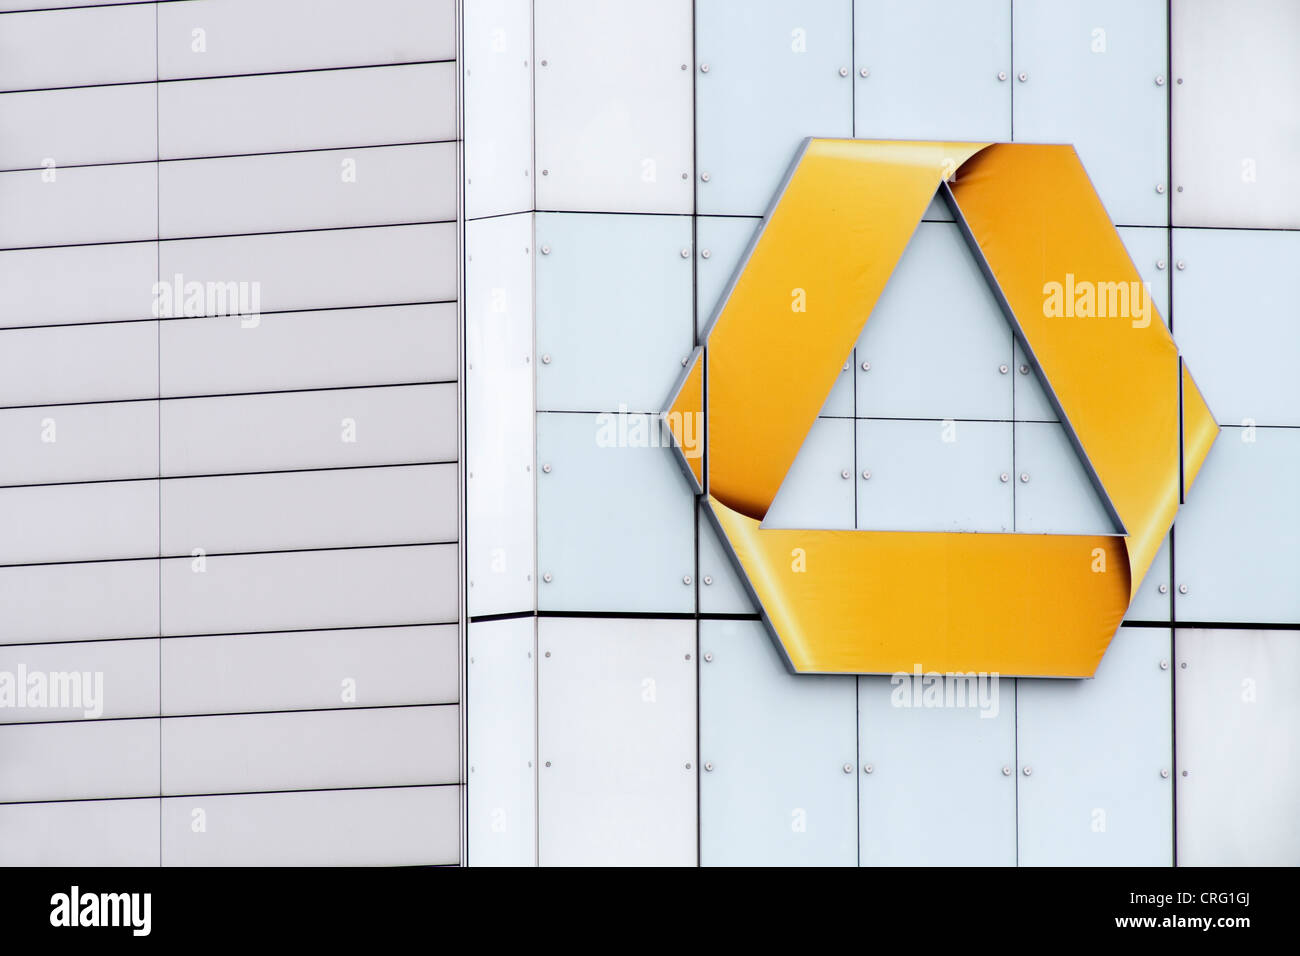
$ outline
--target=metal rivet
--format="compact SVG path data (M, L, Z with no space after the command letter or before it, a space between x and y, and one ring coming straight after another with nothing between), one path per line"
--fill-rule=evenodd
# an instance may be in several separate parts
M1181 670L1182 669L1187 669L1187 665L1188 666L1186 662L1182 662L1180 665Z
M704 259L709 259L711 256L711 251L708 249L703 249L701 252L701 257Z
M1023 83L1027 81L1029 75L1025 72L1020 72L1017 77L1019 81Z
M689 173L685 172L684 171L681 175L681 179L685 181L689 179Z
M713 654L710 652L706 652L703 656L704 662L713 662Z
M687 762L685 765L685 769L689 771L692 767L691 763Z
M868 763L863 765L863 772L867 774L872 774L874 771L874 766Z
M999 372L1002 374L1007 374L1009 370L1009 366L1005 364L1001 364L999 367Z
M1002 768L1002 774L1005 776L1010 776L1012 772L1010 766L1004 765Z
M704 764L704 768L706 772L712 772L714 766L711 761Z
M1021 364L1019 367L1019 371L1022 375L1024 374L1028 374L1029 370L1029 366L1026 364Z
M690 575L685 575L682 579L683 585L689 585L692 583L692 579Z
M1023 774L1027 777L1032 775L1032 767L1026 765L1023 769Z
M551 356L548 354L543 354L542 359L542 364L547 365L551 364Z
M551 766L551 762L546 760L545 765L548 768L552 767Z
M545 658L549 658L552 656L550 651L546 651L545 654Z
M869 361L863 361L860 366L863 372L871 371L871 366Z
M1165 82L1165 77L1162 75L1157 75L1155 78L1155 84L1158 86L1163 86Z
M1158 591L1160 594L1164 594L1168 593L1168 585L1163 583L1158 586Z
M997 75L997 79L1003 82L1007 80L1007 73L1004 71L999 71Z
M1181 271L1185 269L1185 261L1180 259L1176 261L1176 269Z
M1184 595L1188 593L1188 586L1185 584L1179 584L1178 589L1179 593Z
M710 69L709 64L703 62L700 66L700 71L703 73L708 73Z
M540 247L540 252L544 255L549 255L551 250L549 245L544 245Z
M548 474L552 471L552 466L548 463L544 463L542 467L543 472Z
M1166 262L1163 258L1156 261L1156 268L1162 272L1166 267Z
M1000 480L1003 484L1009 481L1009 474L1004 472L1000 474Z
M680 68L684 71L688 69L688 65L684 63L682 63Z
M703 585L710 586L713 582L712 577L706 574L702 579Z
M841 478L846 480L850 478L850 472L846 469L841 471Z
M1186 778L1189 774L1189 771L1185 770L1183 770L1181 775ZM1182 80L1178 81L1181 82L1181 81Z
M842 77L846 77L849 75L849 71L847 67L841 67L839 70L839 75Z
M540 65L544 67L548 65L548 60L544 59L540 60Z
M711 177L708 172L702 172L700 176L701 181L706 183L710 181Z
M1020 476L1019 476L1021 483L1028 483L1030 479L1029 473L1020 473Z
M1183 79L1181 78L1177 78L1176 82L1179 86L1183 84Z
M1169 770L1161 768L1160 775L1163 779L1167 779L1170 775Z
M867 67L862 67L859 71L860 77L864 78L868 78L870 75L870 71Z
M543 169L542 171L542 175L544 176L548 176L549 174L549 169Z
M690 249L685 247L681 250L680 254L683 259L689 258L690 254Z
M686 367L689 361L689 357L683 357L681 360L681 366Z
M871 470L863 470L861 474L864 480L871 480Z
M1169 662L1167 659L1163 659L1159 662L1159 666L1161 670L1168 670L1169 666Z
M690 661L692 656L692 655L688 653L684 656L686 661Z
M1181 185L1176 187L1177 192L1182 193L1184 190L1184 186L1183 188Z
M1155 191L1159 194L1163 195L1165 192L1165 184L1156 184Z
M543 574L543 581L546 583L552 583L553 578L551 573L548 572ZM550 653L548 652L546 656L549 657Z

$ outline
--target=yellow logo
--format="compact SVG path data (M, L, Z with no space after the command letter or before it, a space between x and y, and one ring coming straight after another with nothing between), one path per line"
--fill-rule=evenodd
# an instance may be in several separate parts
M826 140L806 141L711 325L689 362L664 415L684 466L792 670L810 673L978 672L1028 676L1091 677L1136 593L1219 430L1154 307L1072 147L1058 145ZM761 523L846 359L936 190L942 190L1007 316L1019 344L1041 370L1062 422L1124 533L1072 535L774 529ZM704 421L703 456L698 433L687 433L683 421ZM1061 297L1068 283L1071 305L1067 316Z

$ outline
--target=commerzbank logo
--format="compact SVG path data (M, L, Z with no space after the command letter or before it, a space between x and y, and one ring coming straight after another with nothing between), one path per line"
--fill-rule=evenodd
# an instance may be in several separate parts
M1085 677L1094 674L1219 430L1072 147L1060 145L828 140L805 142L700 345L690 358L663 416L684 467L792 671L809 673L962 674ZM935 191L942 194L1121 534L1067 534L924 532L770 528L763 523L778 490Z

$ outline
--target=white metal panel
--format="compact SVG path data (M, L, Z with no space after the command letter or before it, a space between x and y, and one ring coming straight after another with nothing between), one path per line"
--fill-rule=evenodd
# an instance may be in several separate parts
M698 197L700 212L737 215L760 215L766 210L806 136L851 138L853 129L853 15L852 0L815 0L798 4L775 0L754 0L741 4L715 0L701 0L697 4L696 89L699 171Z
M175 479L161 482L162 548L167 556L188 555L195 548L203 548L209 554L297 549L428 543L455 541L458 536L458 465L450 463L424 466L405 466Z
M455 380L458 376L456 305L452 303L264 314L255 327L245 327L245 318L235 315L164 321L158 331L161 354L161 387L163 396L228 394L242 392Z
M700 862L704 865L853 865L857 862L856 697L854 678L788 674L762 622L709 620L700 622L700 759L704 770L700 784Z
M694 621L621 620L542 618L538 623L539 830L541 865L692 865L697 861L696 746L696 637Z
M539 410L610 412L624 410L656 413L663 409L694 345L691 312L692 291L691 222L689 217L546 214L537 216L536 310L537 328L537 401Z
M93 8L50 12L21 12L0 17L0 91L36 89L147 81L156 79L155 12L150 4L128 4L98 9Z
M350 0L197 0L183 4L162 3L158 7L158 71L162 79L454 59L456 51L455 0L368 0L362 17Z
M159 800L155 799L101 800L0 805L0 864L7 866L37 866L118 867L157 866L159 862Z
M130 322L71 327L7 330L0 337L0 406L23 406L70 402L96 402L157 397L158 331L153 322Z
M516 215L466 223L465 359L466 363L465 411L468 613L474 616L535 608L535 551L536 491L534 481L534 343L531 215Z
M58 723L0 725L0 803L148 796L159 794L159 719L152 718L105 721L81 721Z
M536 721L536 619L530 616L512 619L470 623L468 631L467 736L468 789L467 793L468 863L475 866L534 865L537 860Z
M1300 822L1294 810L1300 801L1300 767L1293 757L1300 728L1300 703L1293 691L1294 676L1300 668L1300 643L1295 632L1255 630L1177 630L1176 635L1177 663L1178 863L1187 866L1293 866L1300 862Z
M701 506L698 521L698 547L699 609L701 613L757 614L758 610L750 599L744 583L726 546L719 536L712 521Z
M539 0L535 3L537 207L550 210L591 210L633 212L691 212L693 207L692 36L690 0L667 0L654 4L608 3L601 0Z
M695 608L693 498L669 447L649 447L633 436L657 436L657 416L539 413L537 426L538 484L538 535L539 607L545 610L691 612Z
M199 157L300 149L345 148L372 145L445 141L457 138L455 63L428 64L171 82L159 85L159 140L162 158ZM212 117L223 117L226 121L214 122Z
M1175 84L1173 88L1173 220L1177 225L1300 228L1300 194L1292 184L1300 156L1294 125L1285 119L1300 114L1300 61L1295 56L1295 38L1300 32L1300 8L1290 0L1255 0L1246 6L1226 0L1180 0L1174 10L1171 39Z
M155 477L158 473L158 404L150 401L39 407L0 410L0 446L13 452L0 458L0 485Z
M1187 365L1218 423L1300 426L1300 379L1294 372L1295 359L1300 353L1300 312L1281 277L1290 274L1300 257L1300 232L1242 230L1177 229L1173 231L1177 337Z
M30 170L0 173L0 206L6 213L0 220L0 247L15 248L62 244L144 240L156 238L158 213L157 166L153 163L64 168L56 171L54 181L45 180L46 171Z
M161 243L159 273L164 281L174 285L179 274L187 285L192 282L247 282L250 297L256 287L261 312L443 301L456 299L456 227L452 223L335 230L253 236L168 241Z
M6 611L0 618L0 643L16 643L85 640L155 635L159 633L159 577L157 560L140 560L0 568L0 604Z
M1172 613L1171 591L1173 587L1170 560L1171 549L1170 544L1171 538L1167 535L1139 586L1139 590L1125 615L1127 621L1170 621Z
M78 164L155 160L157 154L156 135L156 89L152 84L136 84L8 94L0 98L0 168L8 169L49 167L53 162L56 176L60 167Z
M1073 144L1114 223L1126 225L1163 225L1168 223L1168 102L1166 1L1160 0L1020 0L1013 5L1014 135L1016 140Z
M0 674L12 675L16 697L0 709L0 719L5 723L155 716L159 715L159 640L153 639L0 646ZM42 698L31 696L32 680L43 682L50 696Z
M1121 227L1116 230L1124 244L1143 282L1147 285L1149 294L1163 322L1168 326L1170 317L1170 277L1172 270L1169 265L1169 254L1170 232L1167 228L1145 227Z
M1300 500L1295 493L1295 474L1300 462L1300 428L1226 428L1212 448L1176 520L1175 547L1176 614L1179 621L1198 622L1300 623Z
M246 635L219 635L164 640L161 655L163 713L169 716L280 710L330 709L348 706L367 707L456 702L458 697L458 634L454 624L422 627L388 627Z
M1015 342L1013 352L1014 388L1014 420L1018 422L1024 421L1059 422L1059 417L1051 402L1043 383L1037 364L1027 357L1019 342Z
M865 865L893 866L1016 865L1015 681L973 673L969 676L915 674L858 678L858 749L860 862Z
M462 78L465 197L467 219L523 211L533 208L533 119L532 0L481 0L463 6L463 74Z
M1012 530L1013 496L1009 474L1012 464L1012 425L1005 422L888 420L870 419L857 421L857 473L854 477L857 497L857 526L862 529L909 531L973 531L1000 532Z
M828 528L851 529L854 525L854 422L848 419L818 418L811 427L764 520L765 527Z
M158 482L154 480L133 481L13 487L0 490L0 525L6 532L0 539L0 565L158 556Z
M346 466L446 461L456 459L456 387L450 383L418 386L294 392L265 395L166 400L161 405L163 473L167 475L208 474Z
M855 137L863 138L941 140L1005 141L1011 139L1011 0L965 0L955 3L938 0L855 0L854 11Z
M192 558L163 561L162 578L164 633L178 635L452 622L457 618L457 550L455 544L418 547L369 548L271 554L207 557L204 571L197 571Z
M150 318L153 301L153 287L157 277L158 251L155 242L0 251L0 326L12 327ZM68 275L76 275L79 281L67 282Z
M1019 862L1023 865L1171 865L1173 852L1170 639L1168 628L1122 628L1111 642L1093 680L1020 679L1017 684Z
M1010 484L1014 483L1015 529L1020 532L1063 534L1115 534L1120 532L1103 501L1102 493L1093 483L1065 428L1059 423L1017 422L1015 426L1014 466Z
M453 786L360 789L311 792L169 798L162 801L162 865L169 866L402 866L454 864L458 862L460 787ZM195 829L200 819L204 829Z
M696 297L697 328L704 330L723 304L723 298L761 221L755 217L699 216L695 219L697 240Z

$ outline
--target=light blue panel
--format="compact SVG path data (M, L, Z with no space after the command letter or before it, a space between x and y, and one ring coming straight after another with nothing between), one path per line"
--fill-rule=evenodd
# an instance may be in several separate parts
M698 520L699 532L699 610L703 613L724 613L757 614L758 610L749 597L743 582L724 544L719 537L712 522L701 506Z
M536 305L537 339L537 394L539 410L586 411L661 411L693 345L691 224L690 217L581 214L543 214L537 216Z
M1015 531L1022 532L1062 534L1117 534L1120 530L1112 520L1099 491L1093 484L1063 426L1059 423L1017 422L1015 426L1015 463L1012 479L1015 485Z
M874 530L1011 532L1014 502L1010 476L1013 458L1011 424L1000 422L872 420L858 420L857 468L858 528Z
M855 397L854 373L856 350L852 350L844 363L841 372L837 377L820 412L820 416L850 418L854 417Z
M855 136L860 138L1004 141L1011 137L1011 0L856 0L854 21L855 122Z
M858 686L859 742L859 827L862 864L888 866L1016 865L1015 682L990 676L959 680L897 675L890 677L861 677Z
M645 447L646 436L657 436L657 419L647 415L538 414L538 607L545 610L690 612L694 610L694 500L669 447Z
M1059 418L1051 403L1045 390L1037 364L1026 356L1020 344L1016 342L1014 346L1014 420L1019 421L1035 421L1058 422Z
M937 192L923 216L923 221L955 222L954 218L946 203Z
M1300 429L1225 427L1209 454L1175 522L1176 615L1180 621L1199 622L1300 623L1300 498L1296 494L1300 455Z
M1127 225L1164 225L1168 223L1166 20L1166 0L1018 0L1014 5L1014 134L1017 141L1073 144L1114 223Z
M1120 227L1117 231L1142 279L1150 288L1149 294L1162 320L1168 326L1170 311L1169 291L1171 270L1169 266L1169 230L1162 228L1138 227Z
M851 529L854 525L854 422L850 419L819 418L814 423L763 522L765 527Z
M851 137L853 120L852 35L852 0L809 0L797 4L782 0L748 0L744 4L720 0L698 0L696 7L696 51L697 209L706 214L763 215L805 137Z
M856 865L858 852L855 690L854 678L788 674L763 623L757 621L700 621L700 813L701 865Z
M1294 367L1300 352L1300 311L1288 283L1279 279L1293 275L1300 260L1300 232L1174 229L1173 236L1177 339L1185 362L1218 423L1300 425L1300 379Z
M1167 535L1156 555L1150 568L1140 583L1138 592L1125 615L1125 619L1131 621L1170 621L1172 608L1171 596L1170 539Z
M921 222L918 227L867 322L856 348L857 412L858 417L950 418L1010 420L1012 396L1012 334L1001 310L956 224Z
M1170 635L1168 628L1123 628L1112 641L1093 680L1020 679L1017 690L1019 864L1023 865L1170 866L1173 856Z
M762 219L754 217L710 217L702 216L697 218L697 318L699 330L705 330L722 304L722 299Z

